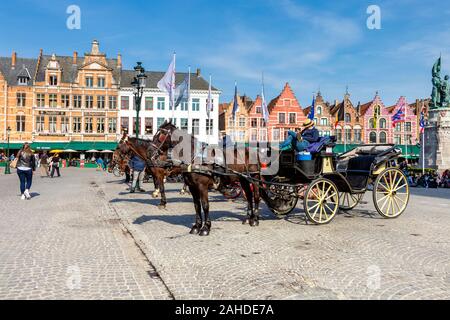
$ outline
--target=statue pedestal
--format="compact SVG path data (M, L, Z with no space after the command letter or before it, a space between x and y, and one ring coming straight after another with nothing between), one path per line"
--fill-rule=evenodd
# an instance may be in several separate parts
M450 108L442 108L440 109L429 110L429 115L428 124L425 130L425 141L421 141L421 145L425 147L425 167L428 168L437 169L440 173L450 168ZM421 152L420 164L422 164L422 154Z

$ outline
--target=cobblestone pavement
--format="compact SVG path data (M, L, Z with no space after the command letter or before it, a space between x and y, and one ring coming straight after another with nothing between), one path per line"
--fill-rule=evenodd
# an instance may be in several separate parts
M180 184L168 184L168 210L160 210L155 206L160 200L150 198L151 184L143 184L147 191L143 194L129 194L120 179L112 176L103 176L99 184L105 192L105 197L118 213L160 275L175 299L415 299L450 299L450 190L436 190L414 189L407 211L399 219L387 220L377 214L372 203L371 193L367 193L362 204L349 214L338 215L329 225L317 226L306 224L300 203L292 215L280 219L273 216L263 204L261 225L255 228L241 224L245 205L242 201L228 201L216 193L210 194L213 225L210 237L201 237L189 234L190 227L194 220L192 197L179 195Z
M68 169L63 171L63 178L53 180L36 178L33 186L34 198L27 202L18 198L18 180L16 175L0 175L0 299L54 299L169 299L345 299L450 299L450 190L436 190L414 189L408 209L399 219L383 220L373 209L371 194L367 194L362 204L349 215L339 215L327 226L306 225L300 203L292 215L282 218L274 217L262 203L262 220L259 227L253 228L241 224L245 206L243 201L227 201L217 193L210 194L213 225L210 237L190 235L189 230L195 216L191 197L179 195L180 184L168 184L168 210L160 210L155 206L160 200L151 198L152 184L143 184L148 192L129 194L121 179L95 170Z
M163 282L120 222L116 212L104 200L103 193L95 182L102 173L91 170L63 169L61 178L41 178L35 174L32 190L33 198L29 201L20 200L17 174L0 175L0 299L167 299L171 297Z

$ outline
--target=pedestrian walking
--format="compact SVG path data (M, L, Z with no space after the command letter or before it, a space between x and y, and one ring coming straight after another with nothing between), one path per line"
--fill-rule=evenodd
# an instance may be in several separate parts
M140 180L143 172L145 168L145 162L140 158L135 155L130 159L129 163L129 167L133 170L132 179L132 183L130 189L130 193L134 193L135 191L136 190L140 192L145 192L145 190L141 189L140 186Z
M23 200L27 199L27 200L31 199L30 191L32 183L33 172L36 168L36 162L35 157L28 143L25 143L22 148L18 153L17 158L17 173L19 178L20 184L21 199Z
M60 170L59 165L60 159L59 154L55 154L52 158L51 163L51 178L55 177L54 176L55 170L59 178L61 176L60 174Z
M44 152L41 157L40 162L40 173L42 178L45 177L49 177L49 165L48 167L49 160L47 152L44 151Z

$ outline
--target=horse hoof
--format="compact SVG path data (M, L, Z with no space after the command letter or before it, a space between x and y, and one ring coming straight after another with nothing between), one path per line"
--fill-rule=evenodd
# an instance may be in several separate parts
M250 222L250 226L253 227L259 226L259 221L257 220L251 220Z
M201 236L208 236L209 234L209 230L207 229L202 229L199 234Z
M166 205L160 205L162 204L158 205L158 209L159 209L161 210L166 209Z
M251 221L247 218L243 220L242 223L244 225L250 222Z
M190 234L199 234L200 230L196 227L192 227L190 231Z

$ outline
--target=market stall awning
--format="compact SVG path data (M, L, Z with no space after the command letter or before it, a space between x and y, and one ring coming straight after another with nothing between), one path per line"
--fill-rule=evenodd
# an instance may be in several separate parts
M114 150L117 146L117 142L107 142L83 141L85 142L77 141L72 141L68 142L33 142L30 147L34 150L40 151L44 150L48 151L57 149L58 150L70 150L73 152L81 152L89 150L100 150L98 151L107 150ZM22 146L20 143L20 147Z
M23 143L10 143L9 146L10 149L21 149L23 145ZM0 143L0 150L6 150L8 147L8 143Z

